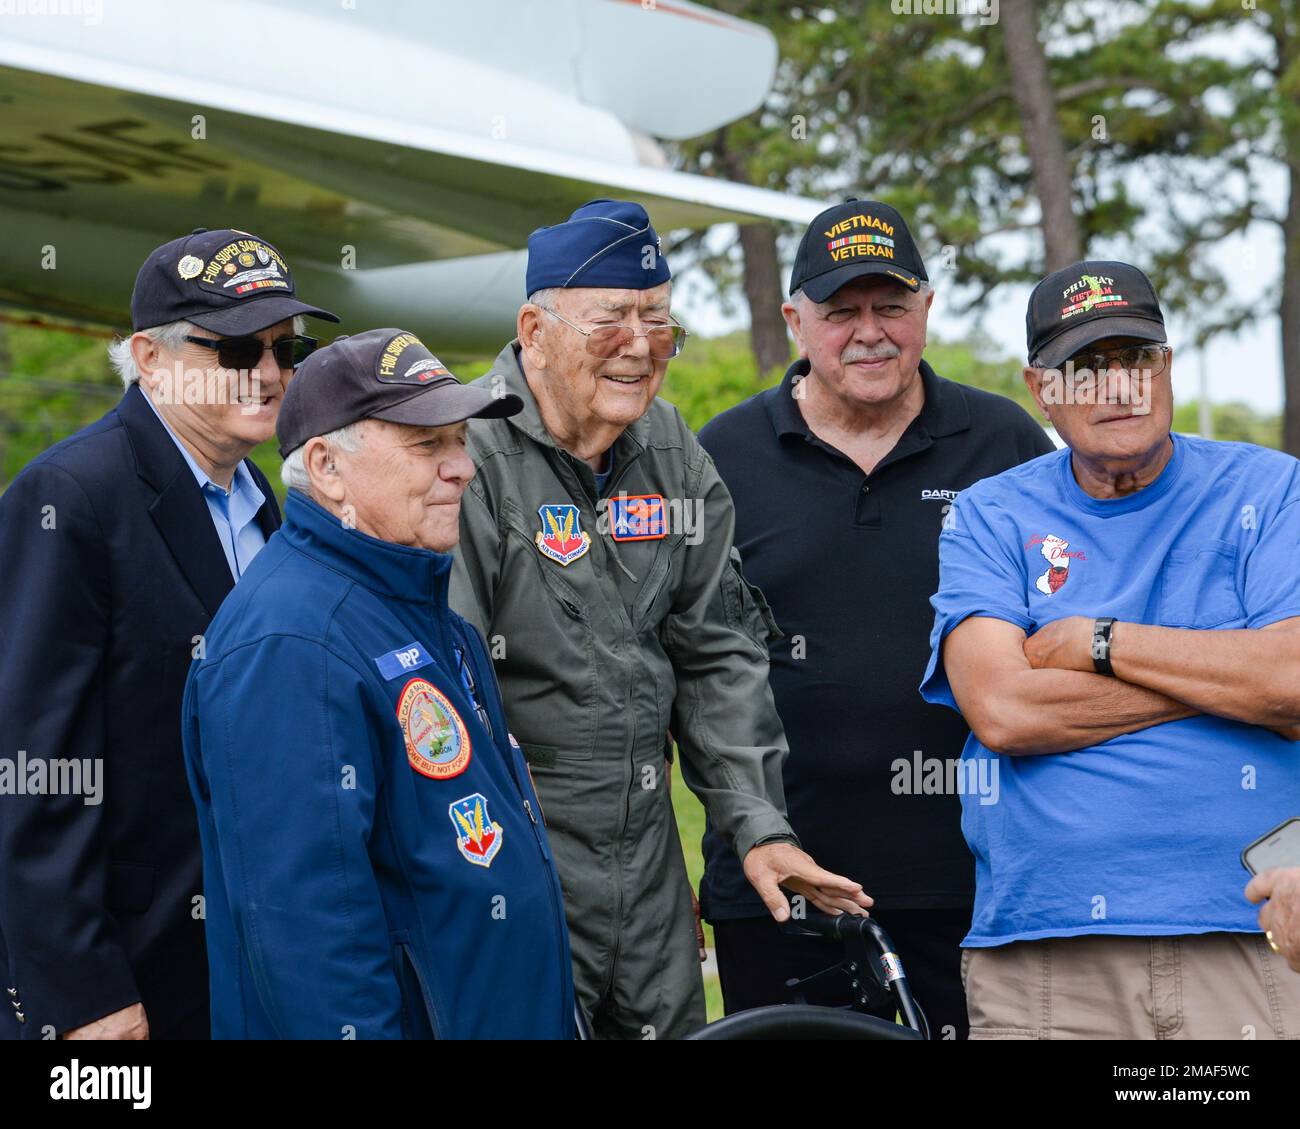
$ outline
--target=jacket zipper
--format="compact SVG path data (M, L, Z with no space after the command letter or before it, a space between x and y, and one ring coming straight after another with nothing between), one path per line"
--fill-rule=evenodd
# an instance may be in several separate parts
M539 851L546 864L552 899L553 918L557 927L556 939L562 949L567 929L562 891L551 855L546 845L540 822L533 808L530 795L533 790L530 784L527 790L518 774L514 751L509 745L509 732L506 728L506 758L509 772L522 801L522 806L529 819ZM487 668L491 671L491 664L485 652L480 648L477 634L460 630L461 641L469 652L475 655L480 663L487 663Z

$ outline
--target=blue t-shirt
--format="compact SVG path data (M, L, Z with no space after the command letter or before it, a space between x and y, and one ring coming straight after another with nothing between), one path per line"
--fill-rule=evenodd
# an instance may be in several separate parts
M962 758L962 779L988 781L997 770L996 802L968 788L963 795L962 830L976 859L976 904L967 948L1082 934L1170 935L1225 931L1257 932L1256 909L1244 900L1240 850L1250 841L1300 810L1300 747L1261 727L1203 715L1153 726L1076 752L999 757L970 735ZM1074 615L1191 629L1259 628L1300 614L1300 461L1256 446L1175 435L1173 457L1155 482L1135 495L1110 501L1091 498L1075 482L1067 448L980 482L959 495L940 540L940 588L936 595L931 659L920 691L927 700L957 708L939 655L943 638L969 615L1002 619L1032 633L1042 624Z

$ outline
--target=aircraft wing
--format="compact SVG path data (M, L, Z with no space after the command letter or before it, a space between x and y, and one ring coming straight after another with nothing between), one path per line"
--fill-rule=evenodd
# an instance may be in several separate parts
M668 169L648 128L670 136L716 128L762 101L775 65L775 45L766 30L678 0L554 0L547 6L513 0L364 3L351 10L306 0L150 3L146 0L118 0L103 6L100 24L50 17L8 21L0 51L0 226L12 235L0 264L0 302L124 327L135 268L153 246L198 226L229 226L262 234L286 252L304 295L343 314L348 331L382 323L414 328L449 353L482 351L506 337L523 292L521 249L529 232L596 196L615 195L642 200L660 230L763 218L805 223L821 208L817 202Z

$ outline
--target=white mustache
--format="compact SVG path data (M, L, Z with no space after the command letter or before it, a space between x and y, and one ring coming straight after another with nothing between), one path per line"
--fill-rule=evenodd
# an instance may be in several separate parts
M841 356L842 363L847 364L867 360L890 359L899 356L901 351L898 346L891 344L882 344L877 346L867 347L850 347L843 352Z

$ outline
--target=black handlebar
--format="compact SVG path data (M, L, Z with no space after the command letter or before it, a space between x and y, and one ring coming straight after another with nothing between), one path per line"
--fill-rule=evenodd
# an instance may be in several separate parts
M890 936L876 920L866 916L842 914L836 916L814 913L797 920L791 919L781 925L782 931L790 935L813 935L842 943L850 957L857 955L870 967L881 987L897 995L898 1009L907 1025L926 1039L930 1038L928 1022L923 1011L914 999L900 959ZM868 959L872 947L876 953L874 959Z
M817 1006L780 1004L739 1012L710 1024L685 1038L696 1041L727 1040L916 1040L923 1037L918 1031L884 1020L852 1011Z

